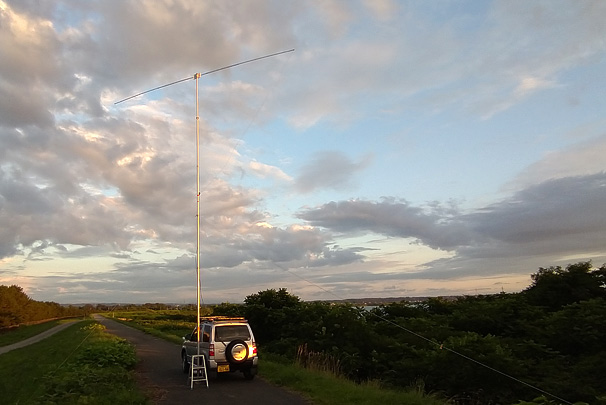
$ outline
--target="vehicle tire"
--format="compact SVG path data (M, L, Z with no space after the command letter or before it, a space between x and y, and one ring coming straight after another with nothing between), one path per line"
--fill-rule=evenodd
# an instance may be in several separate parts
M242 363L248 359L248 347L245 341L237 339L230 342L226 347L225 354L227 359L229 363L234 364L238 364Z
M185 353L182 353L182 369L183 373L187 374L189 371L189 364L187 361L187 357Z

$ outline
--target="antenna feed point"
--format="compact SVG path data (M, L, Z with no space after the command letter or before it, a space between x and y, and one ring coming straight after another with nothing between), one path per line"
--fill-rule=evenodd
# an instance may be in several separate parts
M194 80L199 79L201 77L201 73L195 73L193 77Z

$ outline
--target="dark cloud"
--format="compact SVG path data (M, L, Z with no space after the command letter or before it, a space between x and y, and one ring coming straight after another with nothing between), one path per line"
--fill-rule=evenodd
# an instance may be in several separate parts
M601 212L606 202L606 171L592 175L572 177L546 181L518 192L506 200L487 207L479 212L465 217L471 227L481 234L500 241L511 243L528 243L538 239L563 237L572 239L579 234L606 232L606 216Z
M467 255L496 256L505 257L519 255L553 255L580 254L599 251L604 247L602 242L606 236L606 218L603 214L603 207L606 202L606 172L591 175L570 177L546 181L515 193L512 197L472 214L467 215L461 218L476 233L481 236L476 242L483 242L470 247L465 251Z
M296 263L296 266L313 266L311 267L338 265L355 262L364 259L357 248L344 249L330 244L331 235L321 231L316 228L292 226L284 229L280 228L261 226L253 226L244 230L241 223L239 235L229 236L222 238L210 238L205 241L202 261L205 268L224 267L235 267L244 263L264 262L275 263Z
M534 256L543 258L597 252L601 251L606 235L606 217L603 212L606 201L606 172L592 175L573 177L547 181L527 188L502 201L470 214L456 213L451 208L444 210L433 206L429 208L415 207L406 202L389 199L379 202L355 200L329 203L319 207L301 211L297 216L313 225L341 233L368 232L404 238L415 238L419 243L433 248L454 252L458 257L511 258L522 256Z
M422 243L433 248L449 250L470 242L471 236L467 226L454 216L441 215L444 209L434 206L428 209L412 206L406 201L391 199L385 199L380 202L357 200L332 202L319 207L302 211L298 214L298 218L308 221L311 225L326 228L340 233L359 232L371 232L384 235L418 239Z

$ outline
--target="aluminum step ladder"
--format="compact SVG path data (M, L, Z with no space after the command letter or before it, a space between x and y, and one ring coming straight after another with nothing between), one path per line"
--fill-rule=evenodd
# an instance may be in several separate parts
M191 355L191 363L189 375L190 389L193 389L194 383L197 382L205 382L208 389L208 380L206 368L205 358L203 354L198 355Z

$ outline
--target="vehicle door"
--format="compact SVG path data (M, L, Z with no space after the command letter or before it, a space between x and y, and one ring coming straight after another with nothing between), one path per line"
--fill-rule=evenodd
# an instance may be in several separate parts
M197 353L197 332L196 328L195 328L192 333L185 336L185 341L184 339L183 345L185 348L188 359L192 355Z

